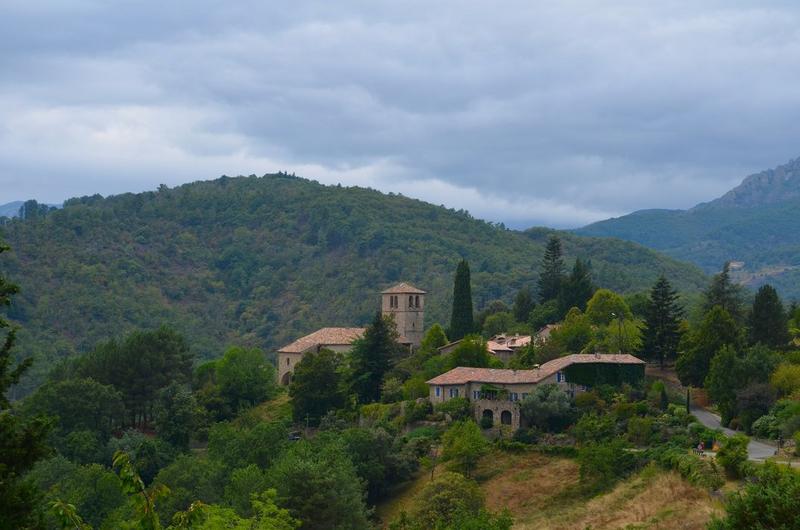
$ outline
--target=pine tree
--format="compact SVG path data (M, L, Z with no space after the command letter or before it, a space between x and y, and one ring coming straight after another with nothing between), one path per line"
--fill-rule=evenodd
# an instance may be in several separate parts
M726 262L723 267L722 271L714 276L710 285L704 294L705 298L703 307L704 313L709 312L713 307L718 306L722 307L737 323L742 324L744 317L744 313L742 297L742 287L732 282L730 276L730 263Z
M535 308L535 303L532 295L528 287L524 287L519 290L514 300L513 313L516 322L523 323L527 323L531 312Z
M677 293L671 286L668 280L662 274L651 290L644 324L642 354L649 359L658 361L662 369L666 360L674 360L677 356L678 346L681 340L680 321L684 310L677 302L678 297Z
M37 417L29 419L20 417L11 408L7 395L9 388L18 382L20 378L31 365L31 360L27 359L14 365L11 351L15 343L15 330L7 320L0 315L0 329L5 335L0 341L0 528L24 528L37 526L34 516L34 509L39 500L37 490L31 481L24 477L37 461L48 454L46 442L50 426L45 419ZM13 295L18 292L18 287L0 275L0 306L9 306ZM0 244L0 253L10 250L8 246Z
M471 291L471 285L469 264L466 260L462 260L458 265L454 281L453 302L450 326L448 333L449 338L453 341L458 340L471 333L475 330L475 326L473 316L473 307Z
M562 285L564 281L564 263L562 255L562 249L560 240L556 235L552 235L548 241L543 259L541 264L540 275L538 282L538 292L540 300L543 303L557 298L561 290Z
M354 344L350 356L350 362L351 388L361 403L370 403L379 400L384 377L392 366L393 362L399 358L403 348L397 341L398 335L393 320L377 313L373 321L367 328L363 337L357 340Z
M582 311L585 311L588 300L591 299L596 289L592 282L591 269L591 264L580 259L576 258L573 268L569 276L564 280L558 297L560 309L563 315L573 307L576 307Z
M781 301L775 289L770 285L763 285L758 291L755 297L749 319L749 339L752 344L760 343L773 348L785 347L789 341L788 326L788 318Z

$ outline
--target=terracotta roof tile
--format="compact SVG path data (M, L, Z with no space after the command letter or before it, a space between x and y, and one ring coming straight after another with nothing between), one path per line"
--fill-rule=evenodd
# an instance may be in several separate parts
M277 351L281 353L303 353L311 349L321 345L349 345L362 336L365 332L365 328L346 328L330 327L328 328L322 328L283 347Z
M386 290L382 291L381 295L382 294L426 294L426 291L419 289L408 283L402 282Z
M537 369L527 370L520 370L462 367L457 367L426 382L432 385L445 385L464 384L470 382L475 382L497 384L535 384L573 364L589 364L593 363L614 364L646 364L641 359L629 354L573 354L546 362Z

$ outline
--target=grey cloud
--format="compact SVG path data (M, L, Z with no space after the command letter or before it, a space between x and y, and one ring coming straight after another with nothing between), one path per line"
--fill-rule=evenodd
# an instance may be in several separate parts
M0 202L33 196L50 202L83 193L110 193L238 173L258 173L286 169L323 181L369 185L472 211L476 215L516 226L539 224L573 226L640 208L687 207L722 193L744 175L800 155L793 140L800 111L799 72L798 9L790 3L666 2L648 6L638 2L512 2L308 3L301 7L258 2L193 2L190 10L167 2L112 3L86 0L71 3L11 1L0 8Z

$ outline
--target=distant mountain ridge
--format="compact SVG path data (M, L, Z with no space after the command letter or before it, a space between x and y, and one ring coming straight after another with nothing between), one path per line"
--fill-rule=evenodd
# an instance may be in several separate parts
M581 235L618 238L639 243L679 259L694 262L708 272L719 270L725 261L736 261L735 278L742 283L754 287L768 282L776 286L786 298L800 299L800 157L785 164L746 177L741 184L718 198L707 203L702 203L688 210L641 210L628 215L591 224L575 231Z
M259 347L269 351L323 326L364 326L379 308L379 291L403 280L427 290L425 324L448 323L455 267L463 256L471 263L474 301L477 310L496 298L510 303L521 285L534 286L546 242L552 230L536 229L520 232L472 218L467 212L448 209L405 197L357 187L324 186L312 181L279 174L254 177L223 178L143 193L68 199L63 208L35 218L13 220L0 227L0 235L13 249L0 262L8 277L22 287L9 315L21 325L19 352L39 356L34 368L40 377L55 360L89 349L98 342L137 328L169 323L184 334L200 357L218 357L231 343ZM576 256L591 259L596 284L624 292L647 290L662 271L682 291L698 291L708 280L698 268L631 243L588 238L561 232L568 267Z
M747 176L740 185L727 192L722 196L708 203L702 203L694 208L725 208L736 207L749 208L786 202L800 199L800 158L796 158L783 165Z
M0 217L18 217L20 207L24 204L24 201L15 201L0 205Z

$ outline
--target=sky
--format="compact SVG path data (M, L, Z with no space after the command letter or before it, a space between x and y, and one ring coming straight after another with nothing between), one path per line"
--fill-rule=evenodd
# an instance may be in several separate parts
M646 208L686 208L723 194L745 176L800 156L800 4L789 2L502 1L303 2L223 1L1 0L0 5L0 203L30 198L53 203L75 196L141 191L228 175L272 173L281 170L329 184L368 186L470 211L475 216L519 228L537 225L572 227Z

